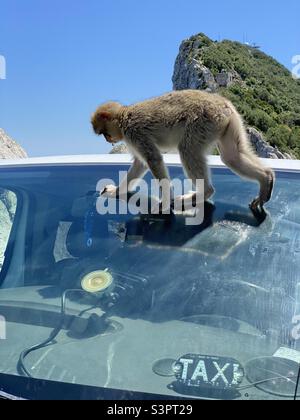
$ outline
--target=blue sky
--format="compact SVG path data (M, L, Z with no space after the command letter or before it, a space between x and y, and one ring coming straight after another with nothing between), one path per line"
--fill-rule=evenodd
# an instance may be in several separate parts
M5 56L7 64L7 80L0 80L0 125L26 149L30 156L106 152L110 149L103 141L93 135L89 122L90 115L99 103L113 99L126 103L130 103L163 93L172 89L171 79L175 60L181 41L196 33L204 32L213 39L229 39L241 41L245 38L250 42L256 42L261 45L264 51L272 55L290 69L292 56L300 53L300 0L288 0L281 2L254 0L247 2L232 0L223 1L181 0L28 0L0 0L0 55Z

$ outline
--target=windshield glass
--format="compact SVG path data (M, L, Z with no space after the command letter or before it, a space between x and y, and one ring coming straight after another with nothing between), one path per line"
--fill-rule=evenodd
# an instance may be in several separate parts
M8 241L12 226L16 210L17 201L16 196L12 191L5 189L0 188L0 219L1 223L0 238L0 273L2 268L5 256L5 252L7 247Z
M0 197L0 386L3 374L16 376L14 395L18 394L18 377L25 376L59 383L86 385L106 389L148 393L174 397L268 399L295 398L300 360L300 199L299 175L295 173L279 173L276 188L265 220L257 221L247 206L257 192L257 185L241 180L227 170L215 169L213 175L216 192L213 204L205 204L205 220L201 226L186 226L180 214L171 220L150 220L139 215L99 214L96 210L96 186L100 179L111 179L118 183L119 171L129 169L126 165L99 165L93 166L1 169ZM170 167L171 177L184 179L182 169Z

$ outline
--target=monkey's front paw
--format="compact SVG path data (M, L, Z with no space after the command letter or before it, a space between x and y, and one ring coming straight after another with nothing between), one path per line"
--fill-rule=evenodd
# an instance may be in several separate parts
M179 196L175 197L174 202L174 209L177 211L186 211L193 210L197 207L198 207L205 202L204 201L202 194L197 194L196 192L192 191L191 192L184 195Z
M109 198L116 198L118 194L118 187L117 187L113 185L110 185L106 186L101 194L101 196Z
M175 210L181 212L182 212L188 209L188 207L191 207L192 205L193 199L195 194L193 193L192 193L184 195L176 196L173 203L174 207Z

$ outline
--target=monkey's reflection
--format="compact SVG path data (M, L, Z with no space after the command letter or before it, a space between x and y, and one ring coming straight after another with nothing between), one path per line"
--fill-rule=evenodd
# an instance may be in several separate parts
M142 216L133 219L127 223L127 241L129 242L141 240L145 244L151 244L161 246L176 247L181 247L194 237L202 232L209 227L213 225L213 217L215 210L215 206L209 202L205 202L204 209L204 218L203 223L199 225L189 226L186 225L186 215L182 214L181 215L175 214L168 215Z
M199 237L202 233L215 224L219 222L234 222L255 228L260 226L267 219L267 215L266 211L254 213L250 208L247 212L243 207L228 205L222 203L214 205L210 202L205 202L204 207L204 219L201 225L190 226L186 225L186 214L179 214L147 216L143 215L134 218L128 222L126 227L127 231L126 242L141 242L146 245L156 245L162 247L173 247L175 248L182 247L192 241L195 237Z

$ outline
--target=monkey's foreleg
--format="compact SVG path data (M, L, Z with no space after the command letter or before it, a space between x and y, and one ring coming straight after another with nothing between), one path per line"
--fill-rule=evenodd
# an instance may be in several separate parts
M102 191L101 195L108 198L117 198L124 199L126 202L128 192L132 191L135 185L141 177L143 177L148 170L147 166L143 162L136 158L135 158L132 165L127 174L118 187L111 185L107 185L103 191Z
M137 158L135 156L133 163L128 172L126 177L122 181L119 186L118 188L118 192L122 194L128 191L132 191L137 183L139 179L143 178L146 173L148 170L148 168L146 164Z
M147 165L151 172L154 178L158 182L159 188L159 195L161 199L159 206L155 205L151 211L155 214L159 214L162 212L167 214L171 214L171 200L173 197L173 193L172 186L168 170L164 162L163 157L159 150L151 140L146 139L140 140L141 141L135 143L134 148L136 148L139 154L143 159Z

